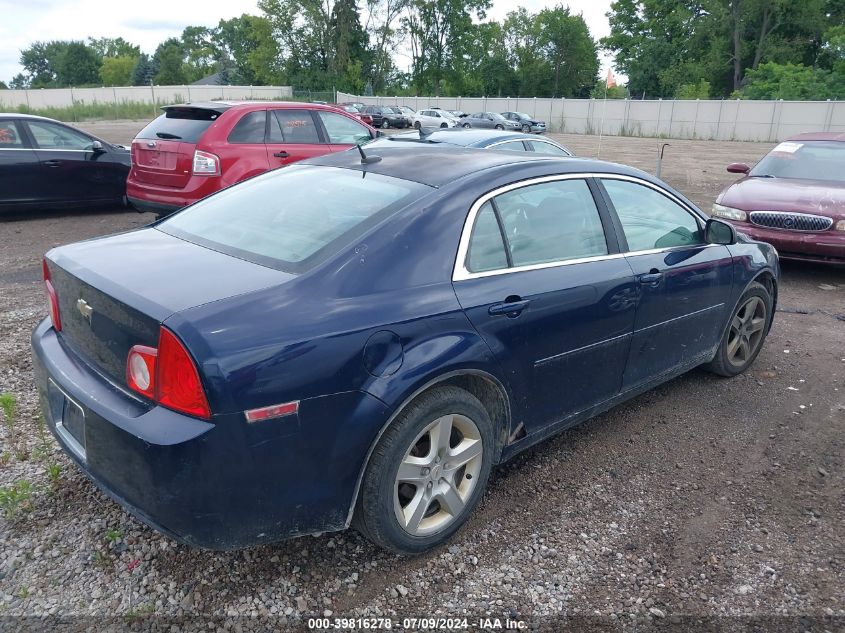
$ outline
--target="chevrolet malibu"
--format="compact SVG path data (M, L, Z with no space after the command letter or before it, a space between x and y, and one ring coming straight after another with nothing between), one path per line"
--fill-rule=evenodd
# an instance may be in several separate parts
M147 228L55 248L43 260L50 314L31 337L44 418L63 449L102 490L148 525L193 546L229 549L354 526L376 543L399 553L420 553L446 540L464 523L482 495L492 468L538 442L702 364L723 377L741 373L754 361L771 326L780 274L775 249L743 238L721 220L708 219L683 196L641 171L601 162L479 150L400 147L350 151L311 159L221 191Z

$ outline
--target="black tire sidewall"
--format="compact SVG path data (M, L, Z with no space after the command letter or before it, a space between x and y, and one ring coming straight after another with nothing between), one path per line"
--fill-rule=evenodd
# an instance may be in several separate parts
M711 364L714 371L725 376L736 376L746 371L754 362L764 346L772 320L772 298L767 289L761 284L753 282L744 292L731 312L722 336L716 356ZM766 322L763 337L750 359L740 366L736 366L729 361L727 351L731 323L738 310L753 296L761 297L766 307Z
M364 533L379 545L401 554L416 554L421 553L446 541L459 529L471 514L484 492L492 465L494 438L493 424L482 404L473 396L462 389L450 386L436 388L422 395L408 406L384 433L374 451L362 482L357 513L361 513L359 523L364 522ZM393 498L396 472L407 450L427 425L436 419L449 413L465 415L475 423L481 435L483 446L482 466L478 476L478 481L461 515L439 533L422 537L410 535L399 524L394 513Z

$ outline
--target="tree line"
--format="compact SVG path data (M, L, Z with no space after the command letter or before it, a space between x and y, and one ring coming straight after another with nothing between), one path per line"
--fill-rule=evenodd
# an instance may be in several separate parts
M845 1L835 0L614 0L609 14L611 34L601 40L601 46L615 54L615 68L629 77L628 90L632 96L695 98L734 97L795 100L844 98L845 91Z
M468 96L607 97L748 98L819 99L845 97L845 1L836 0L615 0L608 15L612 33L596 43L583 18L562 4L533 13L519 6L499 22L486 17L492 0L258 0L260 13L220 21L216 27L188 26L180 36L162 41L151 56L120 37L69 41L36 42L20 54L24 71L11 80L11 87L57 87L99 85L177 85L190 83L215 73L219 84L290 85L315 91L336 89L357 94ZM607 89L599 76L599 50L612 52L617 71L629 77L628 85Z

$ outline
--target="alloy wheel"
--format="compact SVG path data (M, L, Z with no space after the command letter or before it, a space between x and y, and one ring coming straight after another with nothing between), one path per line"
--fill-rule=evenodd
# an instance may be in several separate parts
M394 512L399 525L408 533L415 536L425 536L441 531L461 515L468 501L479 482L479 473L482 467L484 447L479 429L470 418L457 414L448 414L435 420L420 433L406 452L396 474L394 488Z
M529 133L530 131L530 126L526 124L522 126L522 131L525 133Z
M731 322L727 346L727 359L734 366L741 366L749 362L763 341L765 328L767 320L767 309L763 300L756 296L752 296L738 309Z

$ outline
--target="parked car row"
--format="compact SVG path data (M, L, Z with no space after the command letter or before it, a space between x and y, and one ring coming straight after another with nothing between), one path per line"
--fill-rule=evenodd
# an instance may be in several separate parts
M358 102L343 103L342 107L351 107L374 116L373 125L384 129L391 127L400 129L411 126L416 128L427 127L449 128L454 127L495 129L502 130L517 130L526 133L544 134L547 130L546 123L522 112L510 111L500 113L492 112L479 112L471 114L458 110L451 110L438 107L431 107L417 111L407 106L378 106L368 105Z

